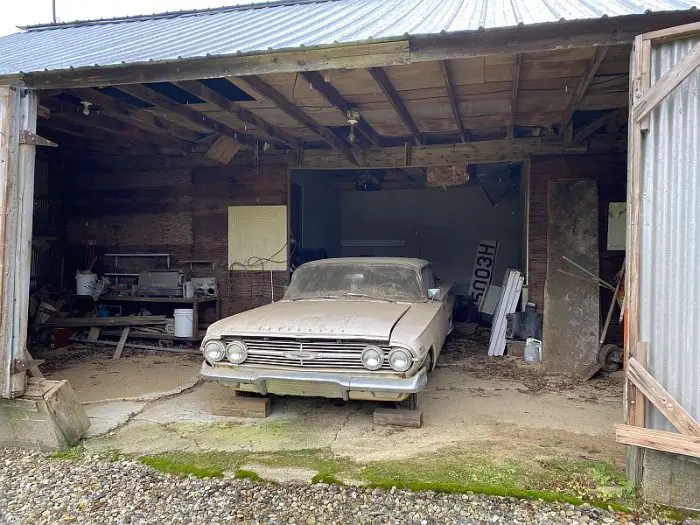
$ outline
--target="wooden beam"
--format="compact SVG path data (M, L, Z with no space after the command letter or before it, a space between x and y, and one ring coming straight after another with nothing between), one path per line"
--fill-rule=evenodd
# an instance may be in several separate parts
M350 103L343 97L333 85L325 81L323 77L320 73L313 71L301 72L302 77L331 105L342 112L347 119L349 113L354 109ZM370 143L377 147L382 147L385 142L382 138L365 119L360 118L359 122L355 125L355 129L364 135Z
M682 407L634 357L630 357L627 366L627 376L644 395L676 428L681 434L700 437L700 426Z
M450 104L455 122L462 142L467 142L468 140L465 131L462 117L456 95L451 75L448 64L446 60L441 60L439 62L447 94Z
M328 128L323 126L307 114L278 91L259 77L255 76L245 76L240 79L273 103L281 110L298 122L306 127L322 139L334 149L340 152L347 161L356 166L357 162L343 141L338 137Z
M566 129L571 123L574 114L579 104L585 95L589 86L596 74L610 47L610 45L596 48L594 54L589 63L585 71L573 93L569 103L562 118L559 134L563 135Z
M663 431L648 429L629 425L617 424L615 426L616 440L618 443L657 450L659 451L684 455L694 457L700 457L700 438Z
M514 57L514 66L512 90L511 95L510 118L507 131L507 137L512 139L515 135L515 122L517 110L517 103L521 65L521 54L517 53Z
M293 136L282 129L269 123L251 111L228 99L199 81L182 81L175 85L207 102L213 104L236 117L240 121L254 126L264 134L289 146L293 149L297 150L302 147L302 141Z
M662 75L635 105L632 112L634 120L640 122L677 87L700 66L700 43L697 44L677 62L672 68Z
M145 143L149 143L167 146L174 148L180 148L184 151L192 151L192 144L184 142L160 133L145 130L109 116L104 112L91 109L89 115L84 115L78 106L58 100L53 99L45 101L53 110L53 120L60 128L60 121L69 122L90 128L95 128L100 132L105 131L118 135L127 137L132 140Z
M382 68L369 68L369 72L395 110L406 127L414 138L416 145L423 145L423 139L421 133L401 98L385 72Z
M607 113L584 126L574 133L573 138L573 143L581 143L598 130L613 120L623 118L628 112L628 108L624 107Z
M175 123L162 119L143 109L137 109L125 102L94 89L76 89L67 93L82 100L91 102L105 109L111 117L126 123L131 124L147 131L153 131L188 141L193 143L199 141L201 137L197 132Z
M700 33L700 22L694 22L696 23L687 24L673 27L669 27L656 31L646 33L641 37L645 40L649 40L654 44L658 44L682 38L696 35Z
M90 149L97 152L121 155L127 154L158 155L164 154L162 149L154 145L125 140L120 137L95 129L89 130L81 126L69 123L59 123L57 118L50 121L41 122L40 134L61 145L62 154L66 149Z
M587 146L566 147L562 140L549 141L538 137L503 140L481 141L444 145L415 146L410 148L411 153L407 159L405 146L365 150L355 150L354 154L362 167L371 168L396 168L463 165L468 163L514 161L524 160L532 155L586 153ZM350 164L343 156L338 153L325 150L305 150L302 160L296 167L311 169L356 169L355 165ZM272 155L265 155L265 161L273 163L288 163L293 166L295 161L290 156Z
M121 85L119 89L139 99L152 104L170 113L178 115L192 122L220 135L224 135L251 146L255 146L256 140L254 137L244 134L223 123L219 122L187 105L180 104L161 94L141 84Z

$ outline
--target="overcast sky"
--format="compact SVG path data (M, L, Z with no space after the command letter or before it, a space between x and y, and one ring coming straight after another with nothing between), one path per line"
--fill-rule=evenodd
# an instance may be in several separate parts
M57 19L61 22L142 14L148 14L189 9L216 7L240 4L259 3L265 0L56 0ZM17 26L47 23L51 22L52 12L52 0L22 0L18 1L0 0L2 14L0 18L0 36L17 32Z

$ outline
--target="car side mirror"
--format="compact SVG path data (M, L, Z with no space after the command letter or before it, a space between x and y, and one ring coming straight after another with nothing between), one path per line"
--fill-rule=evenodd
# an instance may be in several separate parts
M432 289L428 289L428 299L432 301L433 300L439 300L440 298L440 288L430 288Z

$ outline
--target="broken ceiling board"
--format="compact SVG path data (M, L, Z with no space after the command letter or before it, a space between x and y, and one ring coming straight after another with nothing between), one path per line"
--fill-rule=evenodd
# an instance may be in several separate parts
M600 317L599 284L593 280L566 275L577 272L562 257L566 256L595 275L599 274L598 190L596 180L569 180L548 183L547 263L547 272L545 284L544 313L544 335L542 351L542 361L549 372L581 375L597 361Z
M208 158L223 165L228 165L240 150L242 146L241 143L231 138L224 136L220 136L207 151L204 155Z
M452 166L432 166L427 168L426 175L426 185L430 187L442 187L463 185L467 183L467 173L465 165L454 165Z

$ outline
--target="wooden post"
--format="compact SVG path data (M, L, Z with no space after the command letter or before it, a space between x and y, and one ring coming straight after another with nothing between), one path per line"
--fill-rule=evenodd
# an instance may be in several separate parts
M34 181L34 157L35 145L21 140L24 132L35 133L38 107L36 95L24 87L0 87L0 398L12 398L22 395L26 388L26 365L24 355L26 345L30 271Z

